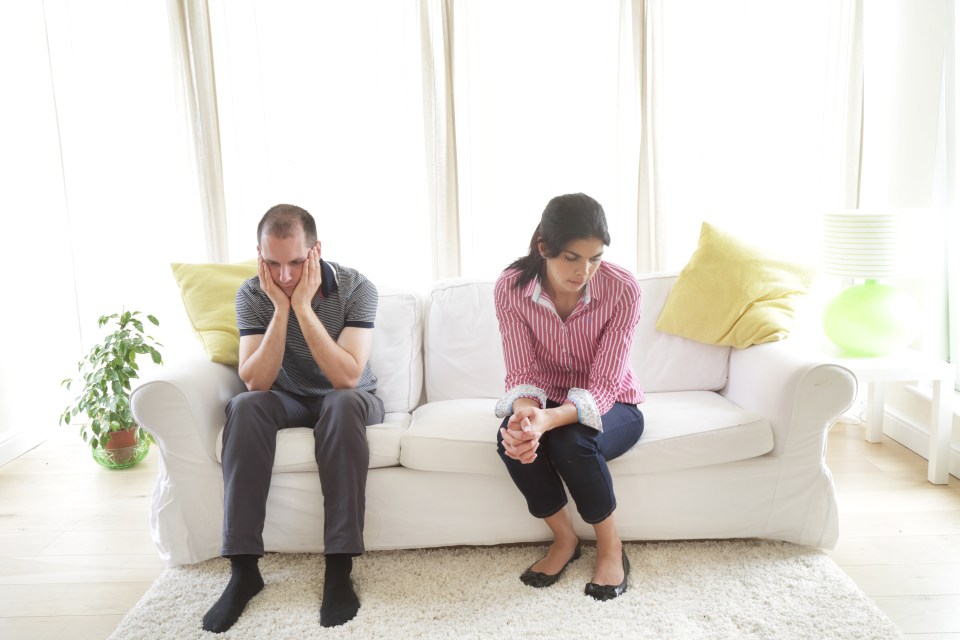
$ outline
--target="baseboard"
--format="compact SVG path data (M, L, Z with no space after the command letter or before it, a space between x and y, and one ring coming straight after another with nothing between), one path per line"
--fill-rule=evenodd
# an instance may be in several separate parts
M46 440L48 435L46 432L40 432L27 430L9 437L0 443L0 468Z
M885 409L883 429L884 434L921 456L929 461L930 437L930 432L928 427L913 420L906 415L889 407ZM960 479L960 451L951 443L950 452L948 456L948 463L949 473L955 477Z

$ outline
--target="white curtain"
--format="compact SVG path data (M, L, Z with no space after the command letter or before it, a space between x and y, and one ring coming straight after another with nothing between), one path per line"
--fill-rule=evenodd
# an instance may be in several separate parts
M658 135L659 234L664 248L660 266L669 270L682 268L696 246L701 223L705 220L771 249L815 263L819 232L818 221L824 207L824 186L821 171L825 123L844 114L835 114L827 103L825 72L836 64L828 56L831 33L836 29L842 2L769 2L762 0L732 0L720 3L707 0L672 0L663 4L661 46L663 56Z
M957 89L960 84L960 66L957 59L957 38L960 16L954 3L950 2L946 5L944 13L946 26L939 126L939 143L937 153L937 168L935 182L935 205L944 212L943 224L947 287L947 299L941 317L946 319L945 336L947 346L946 355L957 368L957 389L960 390L960 254L957 250L957 240L960 236L960 172L957 127L960 122L960 104L957 99Z
M50 52L52 82L56 100L79 321L83 346L88 348L103 335L96 323L98 317L125 309L137 309L154 314L162 321L155 337L172 346L192 338L182 325L183 310L168 264L206 260L203 225L189 140L177 87L166 8L163 3L131 3L120 0L103 0L93 3L76 0L47 0L44 4Z
M943 150L945 133L942 125L945 51L949 37L947 16L951 14L952 0L931 0L921 3L898 0L874 0L864 4L864 105L862 161L859 206L864 209L879 208L915 209L909 227L920 243L904 242L901 248L908 254L911 267L896 284L914 297L922 310L923 328L915 346L943 358L947 357L947 280L946 255L956 251L956 235L948 235L951 215L943 186L943 162L938 163L938 148Z
M589 3L553 0L464 2L454 2L452 60L459 188L460 262L464 276L493 278L513 259L524 253L547 200L558 194L582 191L598 199L606 211L613 243L604 256L631 269L636 266L637 192L640 123L637 104L638 75L631 47L632 3L606 0Z
M960 31L960 15L954 3L949 3L948 8L948 21L949 29L947 53L945 60L944 87L944 119L945 157L947 204L946 209L948 213L945 238L953 240L947 252L949 285L948 326L949 358L957 369L957 389L960 390L960 253L956 248L956 240L960 236L960 172L957 128L960 123L960 104L957 93L960 82L960 62L957 58L957 38Z
M212 262L227 262L229 258L226 229L227 225L224 196L219 117L217 106L209 12L206 0L167 0L173 56L180 79L181 96L194 153L193 171L197 178L208 259Z
M51 81L43 5L36 3L5 3L0 6L0 89L5 97L0 104L0 209L3 213L4 249L4 311L0 316L0 330L4 343L0 361L0 466L47 438L69 397L59 386L80 357L80 348L76 300L72 275L71 250L58 133L56 104Z
M284 201L302 206L316 216L324 257L360 269L379 286L422 286L434 277L426 165L421 61L420 16L416 3L391 1L306 3L287 0L214 0L210 6L222 146L230 260L245 260L256 256L256 226L263 213L273 205Z
M437 279L460 276L459 192L458 188L457 149L454 122L453 76L450 63L453 50L453 11L452 0L420 0L421 38L423 74L423 87L424 129L426 153L426 175L429 187L430 225L433 229L431 247L434 265L433 277Z
M658 150L660 114L662 107L663 54L662 45L664 27L663 22L663 0L633 0L631 7L633 12L629 37L621 37L629 42L633 53L633 75L638 108L636 116L641 124L637 192L637 273L663 270L665 240L660 219L664 214L659 204L660 190L658 178L661 169Z
M0 9L0 80L4 96L0 110L0 207L4 212L8 304L1 324L6 346L0 360L0 464L42 440L57 423L57 417L73 395L60 387L60 381L76 374L76 362L104 333L97 326L97 317L130 308L155 314L163 323L153 334L172 351L193 342L169 267L171 261L204 261L204 234L186 128L177 94L166 9L162 3L130 3L123 0L46 0L42 2L3 3Z

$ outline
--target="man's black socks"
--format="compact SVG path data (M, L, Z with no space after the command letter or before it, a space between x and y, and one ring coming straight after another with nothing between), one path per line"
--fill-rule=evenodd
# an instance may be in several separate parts
M352 556L348 554L330 554L325 556L326 563L322 602L320 612L320 621L322 627L331 627L341 625L355 617L360 607L359 599L354 590L351 579L352 565Z
M253 555L239 555L230 557L231 565L231 577L227 586L220 598L206 614L203 619L203 630L219 633L226 631L238 620L246 605L253 597L263 589L264 583L258 567L259 556Z

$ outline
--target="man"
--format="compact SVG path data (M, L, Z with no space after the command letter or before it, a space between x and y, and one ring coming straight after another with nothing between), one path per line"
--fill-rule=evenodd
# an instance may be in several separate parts
M231 578L222 596L203 618L203 629L223 633L236 622L249 600L264 587L257 563L264 552L262 533L276 445L276 430L287 427L312 427L315 435L315 451L324 499L325 580L320 613L322 627L341 625L356 616L360 604L351 582L352 558L362 553L366 479L370 459L365 426L383 422L383 404L374 394L377 382L368 364L378 299L376 287L355 270L322 260L314 218L303 208L282 204L268 210L258 225L258 275L244 282L236 295L236 313L240 336L239 373L248 390L232 399L226 407L222 460L225 487L222 555L231 560Z

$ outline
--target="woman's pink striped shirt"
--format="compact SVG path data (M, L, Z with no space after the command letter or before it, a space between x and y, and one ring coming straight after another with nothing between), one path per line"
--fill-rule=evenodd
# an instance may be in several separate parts
M561 320L551 300L536 279L520 289L514 287L520 272L514 268L504 271L496 282L495 291L496 312L499 321L507 372L505 383L508 397L518 386L531 385L544 392L547 398L558 403L574 402L583 413L579 402L569 394L572 389L586 390L587 402L601 416L617 402L636 404L644 399L641 385L629 361L635 330L640 314L640 289L635 277L624 268L603 261L598 270L585 287L583 297L565 322ZM515 397L534 397L527 393L518 393Z

